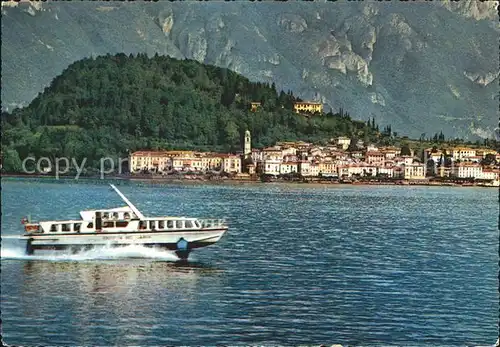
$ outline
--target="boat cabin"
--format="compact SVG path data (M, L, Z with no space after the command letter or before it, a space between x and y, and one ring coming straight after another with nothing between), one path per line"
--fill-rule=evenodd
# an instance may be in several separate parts
M33 233L79 233L110 232L144 232L167 231L190 230L199 230L203 228L212 228L222 225L223 221L213 220L199 220L195 218L164 217L141 220L124 219L111 215L103 215L102 211L97 211L94 218L90 221L75 220L61 221L52 221L40 222L38 229L26 230L26 232Z

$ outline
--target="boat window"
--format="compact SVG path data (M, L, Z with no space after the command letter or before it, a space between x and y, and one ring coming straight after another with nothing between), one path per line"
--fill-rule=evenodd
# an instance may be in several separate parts
M164 221L159 221L158 224L158 229L163 229L165 228Z
M177 221L176 222L176 228L179 229L183 228L182 223L183 222L179 220Z
M125 212L124 215L124 219L126 219L126 220L130 219L130 214L127 212Z
M192 221L188 220L186 220L185 223L185 228L193 228L193 224Z
M117 212L114 212L113 214L113 218L116 219L118 219L119 216Z
M108 222L104 222L103 224L103 228L112 228L114 227L114 223L109 221Z
M201 228L201 225L199 221L194 221L194 223L196 227L197 228Z
M140 221L139 224L139 229L146 229L146 222L144 221Z
M57 232L57 225L51 225L50 230L52 232Z
M76 232L80 232L81 224L82 223L75 223L73 227L74 231Z
M117 221L116 223L116 227L126 227L128 224L128 222L124 221Z
M62 231L65 232L69 232L70 230L70 224L62 224Z
M167 228L171 229L174 228L174 222L172 220L168 220L167 223Z
M155 228L155 221L149 221L149 229L154 230Z
M88 223L87 228L92 229L93 227L93 223L91 222L92 223Z

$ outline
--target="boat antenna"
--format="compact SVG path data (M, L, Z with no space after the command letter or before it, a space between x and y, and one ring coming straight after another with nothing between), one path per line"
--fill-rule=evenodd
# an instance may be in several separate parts
M110 184L110 185L124 201L131 209L136 215L138 218L142 220L145 219L144 215L122 194L113 184L112 184Z

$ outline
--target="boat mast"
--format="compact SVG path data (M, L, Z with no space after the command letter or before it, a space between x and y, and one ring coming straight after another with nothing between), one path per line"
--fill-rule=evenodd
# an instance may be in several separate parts
M131 209L136 215L138 218L142 220L145 219L144 215L122 194L113 184L112 184L110 184L110 185L124 201Z

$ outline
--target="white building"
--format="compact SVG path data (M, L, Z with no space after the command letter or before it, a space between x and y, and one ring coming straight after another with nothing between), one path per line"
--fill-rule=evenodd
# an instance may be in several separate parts
M377 167L377 174L386 176L391 178L394 177L394 169L391 165L391 167Z
M489 180L493 180L497 181L499 180L499 176L500 170L493 169L489 169L485 168L482 173L482 179Z
M257 164L260 163L264 160L264 152L258 149L252 149L251 154L252 161Z
M425 179L426 169L426 165L422 164L405 164L404 163L402 172L403 174L403 178L406 179Z
M302 176L311 176L310 167L311 163L307 161L303 160L299 163L299 171Z
M476 150L472 148L464 147L457 147L449 149L449 152L453 160L462 160L469 157L473 157L476 156Z
M358 175L362 177L373 176L377 175L377 168L374 166L369 165L361 163L358 163L354 164L350 164L346 165L338 166L338 176L341 177L351 177L354 175Z
M319 176L320 171L320 165L315 163L311 163L309 169L309 175L315 177Z
M468 163L457 163L459 164L454 164L451 168L451 170L450 175L454 177L461 178L476 178L480 179L483 178L483 171L482 166L478 164Z
M222 169L224 172L231 173L241 173L242 171L241 159L239 155L224 154L226 155L221 155L223 159L222 160Z
M280 174L288 174L295 173L299 172L299 163L296 161L287 161L280 164Z
M344 150L346 150L349 146L351 142L351 139L347 137L338 137L336 140L336 144L341 148Z

